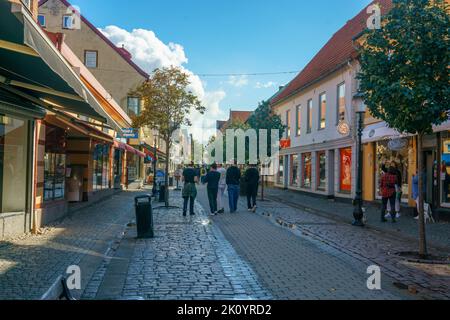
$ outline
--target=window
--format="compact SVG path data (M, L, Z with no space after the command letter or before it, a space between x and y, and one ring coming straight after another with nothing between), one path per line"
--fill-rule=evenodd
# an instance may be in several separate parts
M349 193L351 192L352 184L352 149L350 148L345 148L340 150L340 191L345 193Z
M322 151L317 153L317 189L323 191L326 189L326 155L325 151Z
M306 153L302 155L302 168L303 166L302 175L302 187L305 188L311 188L311 179L312 175L311 168L312 170L311 163L312 159L311 158L311 153Z
M42 27L46 27L46 17L43 15L38 15L38 22Z
M291 123L290 110L286 111L286 127L287 125L286 132L286 138L290 138L291 134Z
M85 66L89 68L97 68L98 66L98 52L96 51L92 51L86 50L85 53Z
M301 105L298 105L296 108L296 135L299 136L301 135Z
M44 201L50 201L54 200L63 199L65 195L65 182L66 160L66 156L63 154L45 153L44 158Z
M96 144L94 149L93 158L93 187L94 191L105 189L109 188L109 149L110 151L109 145L105 144Z
M450 184L450 132L446 132L442 132L441 143L442 147L441 162L440 170L441 192L441 205L445 207L450 207L450 192L449 188Z
M279 156L279 166L278 177L278 181L277 179L278 184L284 184L283 180L284 174L284 156Z
M313 103L312 99L309 99L307 105L307 133L311 133L312 127L312 113Z
M326 126L326 94L324 93L319 96L319 128L320 130L325 128Z
M27 166L28 162L27 159L29 138L29 125L28 121L22 120L7 116L4 114L0 114L0 213L23 212L26 210L27 178L28 171Z
M62 24L63 29L72 29L73 27L73 16L71 15L63 15L63 19Z
M291 155L290 161L291 167L291 174L290 185L293 186L297 186L298 184L298 172L299 162L298 155L294 154L296 155Z
M129 115L138 116L140 113L140 99L136 97L128 97L127 106Z
M346 107L345 92L345 83L341 83L343 84L338 85L337 90L337 124L345 120Z

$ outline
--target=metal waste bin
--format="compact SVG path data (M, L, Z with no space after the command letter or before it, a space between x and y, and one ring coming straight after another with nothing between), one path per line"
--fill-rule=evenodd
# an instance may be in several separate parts
M151 199L151 195L144 195L135 197L135 211L136 215L137 237L140 238L152 238L154 237L152 209Z
M161 185L159 191L159 202L165 202L165 201L166 186L165 185Z

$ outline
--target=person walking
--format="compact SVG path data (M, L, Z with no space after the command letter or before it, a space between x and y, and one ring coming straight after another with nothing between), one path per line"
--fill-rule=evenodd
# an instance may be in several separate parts
M234 160L233 163L227 170L226 175L226 182L228 190L229 201L230 213L235 213L237 210L237 205L239 197L240 189L240 184L241 174L240 169L236 166L236 162Z
M382 199L381 221L386 222L387 220L385 216L387 209L387 204L390 204L391 208L395 208L396 191L397 177L395 170L395 168L391 166L387 171L382 174L380 181L380 192ZM392 223L396 223L396 217L395 213L391 212Z
M211 167L210 171L208 172L204 178L203 184L207 184L207 193L210 207L211 215L217 215L218 211L217 204L218 191L219 187L219 183L221 176L219 172L217 170L217 165L214 163Z
M184 186L182 192L182 196L184 200L183 209L183 216L187 215L188 202L189 204L189 211L191 216L195 214L194 209L194 205L197 194L196 184L198 180L197 174L194 168L194 164L192 162L188 167L184 169L183 174L183 178Z
M246 190L248 210L249 211L255 212L256 210L256 201L258 189L259 181L260 177L259 172L255 165L250 165L250 167L246 170L244 175L244 179L246 183Z
M220 174L220 178L218 188L217 203L218 213L224 213L225 211L225 202L224 197L226 186L226 170L223 166L222 164L218 164L218 168L217 170Z
M392 215L394 210L395 210L395 214L397 219L399 219L401 215L400 212L401 208L402 188L402 174L397 165L396 162L392 161L391 163L392 173L394 173L397 177L397 182L395 187L396 191L395 204L395 208L391 207L390 203L388 203L387 209L387 213L385 217L387 218ZM387 171L388 169L384 170Z

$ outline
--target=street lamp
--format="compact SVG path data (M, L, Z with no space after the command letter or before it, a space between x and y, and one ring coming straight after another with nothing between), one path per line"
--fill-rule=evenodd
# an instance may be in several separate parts
M356 104L357 124L357 173L356 196L354 202L354 213L353 211L354 220L353 225L362 227L364 226L363 219L364 215L362 207L363 202L362 195L363 156L362 147L362 137L364 126L364 117L366 110L366 106L363 100L363 95L359 93L354 96L354 100Z
M157 156L157 146L158 132L157 130L153 130L154 144L154 149L153 168L153 186L152 193L154 197L156 194L156 187L157 189L156 182L156 174Z

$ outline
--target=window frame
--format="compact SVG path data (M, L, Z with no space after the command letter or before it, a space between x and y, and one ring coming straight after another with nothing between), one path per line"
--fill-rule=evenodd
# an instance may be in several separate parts
M301 104L300 104L296 106L296 135L297 137L301 136L301 108Z
M46 28L46 16L43 14L38 14L37 19L39 24L42 28ZM40 18L43 18L43 24L41 23Z
M130 116L130 102L132 99L136 99L137 101L137 112L134 112L135 117L136 116L139 116L141 113L142 112L141 107L141 101L139 97L131 96L127 96L127 112Z
M291 136L291 110L289 109L287 110L286 111L286 134L285 134L287 139L289 139Z
M98 68L98 50L84 50L84 66L91 69L95 69ZM96 55L96 65L95 67L89 66L87 64L87 54L89 53L95 53Z
M318 130L322 130L326 129L326 120L327 98L326 91L325 91L320 94L319 95L318 116L319 114L318 121ZM322 113L322 97L325 97L325 114L323 115ZM323 121L324 121L324 125L322 128L322 115L323 117L324 116Z
M307 102L307 134L310 134L312 131L312 127L313 123L312 119L313 103L313 99L309 99Z
M62 29L67 30L72 30L73 24L71 20L71 24L70 27L67 27L65 24L65 18L66 18L70 17L68 18L72 19L72 15L66 14L65 13L62 17Z
M336 106L336 125L339 125L340 122L345 120L347 116L346 103L347 103L346 98L346 82L344 81L337 85ZM340 89L343 85L344 87L344 119L342 120L340 120Z

